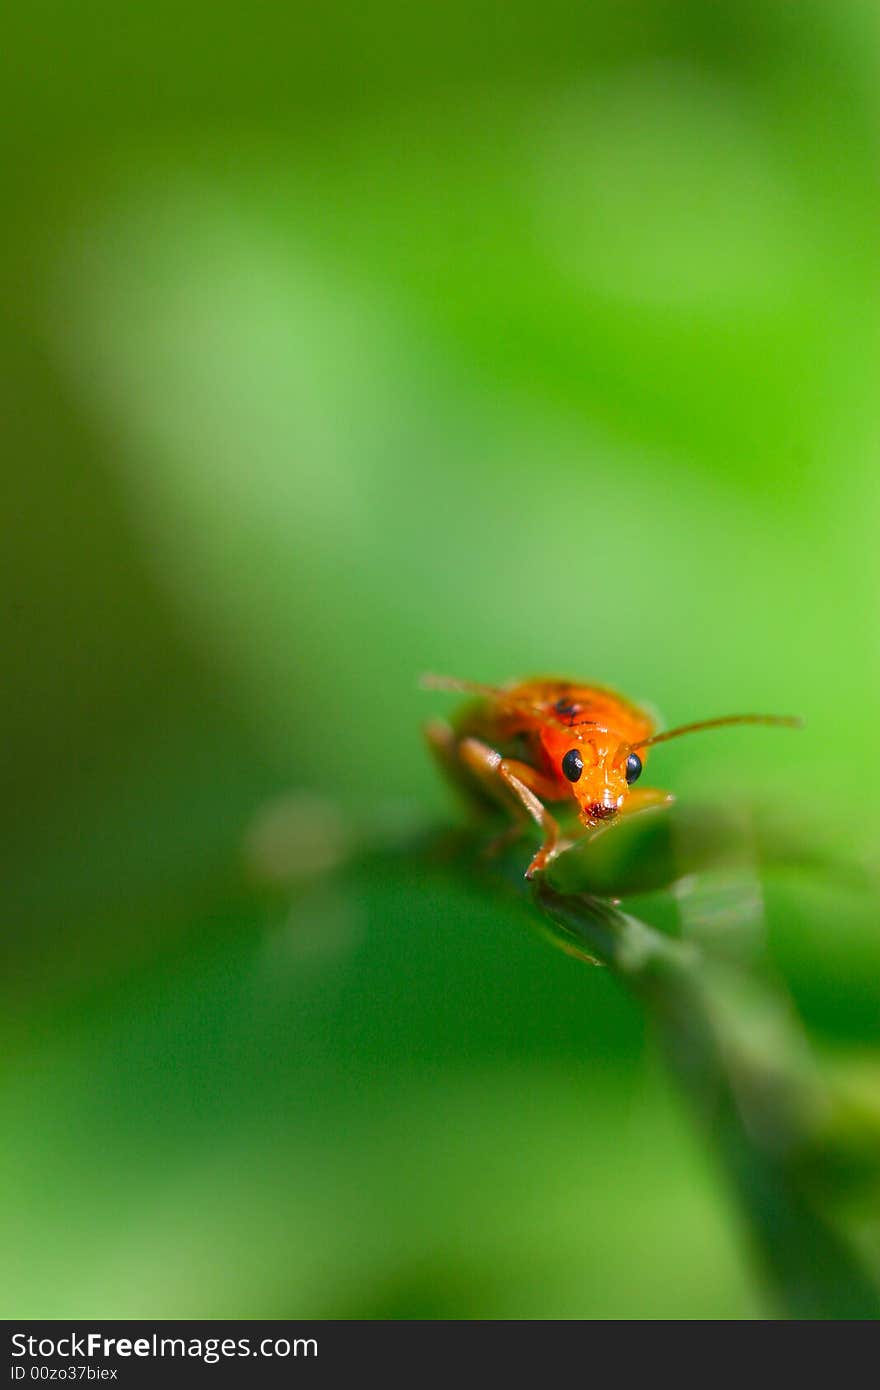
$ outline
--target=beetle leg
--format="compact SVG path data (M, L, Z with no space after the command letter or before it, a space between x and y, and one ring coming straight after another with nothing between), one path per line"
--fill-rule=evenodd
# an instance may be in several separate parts
M497 795L492 795L485 783L476 780L461 759L458 739L452 727L443 720L433 719L423 726L423 732L427 743L441 771L453 788L462 795L471 808L485 813L495 808L498 802Z
M457 754L457 747L454 731L448 723L439 719L434 719L423 725L423 731L426 741L442 772L457 783L460 779L460 766Z
M551 780L529 765L513 759L505 759L495 750L475 738L467 737L460 741L458 749L461 760L485 786L497 794L501 792L501 799L514 813L522 817L523 811L534 820L544 834L544 842L527 869L526 877L530 878L553 858L560 848L559 824L549 813L538 795L551 796L556 794L555 784Z
M516 843L520 839L528 824L528 818L524 812L520 812L515 804L511 802L510 808L514 818L508 828L497 835L486 845L483 852L486 858L493 858L504 850L508 845Z

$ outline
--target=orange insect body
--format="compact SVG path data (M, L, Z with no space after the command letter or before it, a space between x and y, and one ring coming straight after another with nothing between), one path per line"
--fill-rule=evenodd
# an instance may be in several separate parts
M555 795L544 797L553 801L576 800L584 824L591 828L620 809L628 791L626 762L635 745L651 735L655 723L648 713L607 688L551 678L534 678L503 688L482 709L468 711L455 725L461 733L473 722L495 746L518 740L526 745L525 761L546 775L554 783ZM582 769L576 781L562 771L565 758L574 750L580 754Z
M558 826L543 804L575 800L582 823L589 831L622 813L673 800L668 793L646 788L634 789L651 745L694 731L735 723L800 724L790 717L755 715L726 716L655 734L654 716L606 687L544 676L497 687L439 677L425 677L426 686L476 695L449 726L435 722L427 729L428 740L449 775L468 790L499 796L513 810L531 817L544 832L544 843L530 864L527 877L543 867L562 847Z

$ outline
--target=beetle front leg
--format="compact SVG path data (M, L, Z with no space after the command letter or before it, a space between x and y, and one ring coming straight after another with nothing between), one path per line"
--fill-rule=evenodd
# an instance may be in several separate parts
M502 791L502 799L514 813L521 816L523 811L534 820L544 834L544 842L532 859L526 872L527 879L542 869L561 849L559 825L547 810L538 794L550 797L556 793L555 783L537 770L517 760L504 758L495 750L475 738L467 737L459 745L459 757L484 785L492 789L495 794Z
M497 788L491 788L481 779L475 778L472 771L462 760L459 740L453 728L443 720L433 719L422 727L425 739L440 769L450 785L462 796L471 810L484 815L498 806Z

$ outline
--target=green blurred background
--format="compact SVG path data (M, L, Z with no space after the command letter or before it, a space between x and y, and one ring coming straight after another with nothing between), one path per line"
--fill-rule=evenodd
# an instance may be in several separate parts
M877 452L878 8L865 3L658 3L240 6L196 0L128 7L40 0L5 15L0 102L3 153L2 372L5 472L2 1120L0 1152L4 1317L755 1317L772 1311L724 1180L655 1058L638 1011L607 975L557 953L504 904L408 855L363 853L458 814L421 747L419 722L451 704L416 688L424 669L492 681L541 670L594 678L655 703L672 723L747 708L804 714L803 736L733 731L658 749L651 773L681 797L739 797L787 809L821 846L870 859L880 831L876 710L880 661ZM766 884L769 947L822 1053L851 1060L877 1095L880 961L877 897L792 874Z

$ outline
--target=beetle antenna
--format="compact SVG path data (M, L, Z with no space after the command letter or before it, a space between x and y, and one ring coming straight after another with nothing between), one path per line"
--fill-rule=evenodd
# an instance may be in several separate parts
M495 699L504 698L505 692L499 688L481 683L429 673L425 673L420 679L419 684L421 688L429 690L438 690L459 693L473 694Z
M432 673L425 673L418 683L425 689L477 695L507 705L511 710L524 711L542 718L548 722L563 722L548 714L541 706L513 695L510 690L477 682L439 675Z
M690 733L729 725L748 724L796 728L803 728L803 721L800 717L753 714L727 716L691 723L662 732L633 744L632 748L636 750L670 740Z

